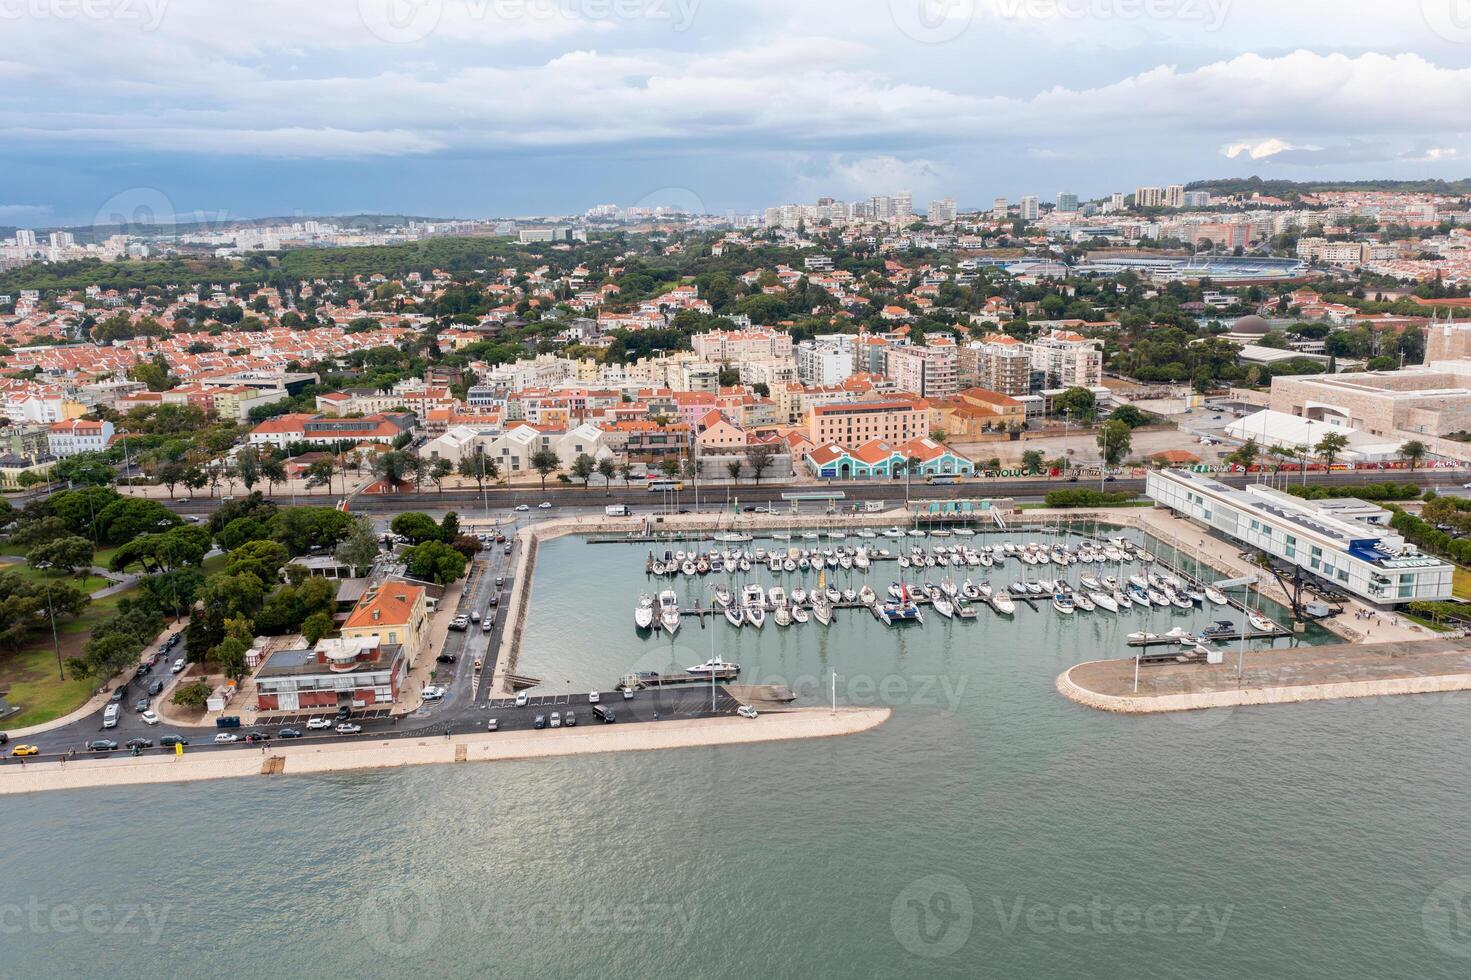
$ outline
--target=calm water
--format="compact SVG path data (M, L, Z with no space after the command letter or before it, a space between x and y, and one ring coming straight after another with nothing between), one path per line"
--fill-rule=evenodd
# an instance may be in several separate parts
M646 665L696 663L715 651L746 666L745 679L793 682L814 700L827 696L833 669L843 702L894 704L897 714L883 729L857 737L777 745L90 792L7 801L0 857L0 975L372 976L419 970L431 975L792 976L1465 976L1471 964L1471 861L1456 841L1465 832L1471 699L1451 695L1125 719L1090 711L1056 696L1051 681L1067 663L1124 653L1123 634L1146 623L1021 609L1010 624L983 610L979 621L889 631L859 613L761 636L687 624L676 640L639 640L631 622L646 549L563 540L542 550L524 670L576 691ZM1211 618L1160 612L1149 628Z

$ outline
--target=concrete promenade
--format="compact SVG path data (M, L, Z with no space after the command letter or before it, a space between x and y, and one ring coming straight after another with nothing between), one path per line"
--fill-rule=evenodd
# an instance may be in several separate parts
M609 752L640 751L832 737L860 733L880 726L892 712L887 708L813 708L767 713L754 720L736 717L671 720L654 723L580 726L576 728L385 740L365 736L361 741L291 746L276 741L264 752L238 747L218 750L188 751L182 756L153 755L104 759L82 757L71 762L19 765L19 759L0 768L0 795L110 786L139 785L264 775L307 774L463 762L509 761Z

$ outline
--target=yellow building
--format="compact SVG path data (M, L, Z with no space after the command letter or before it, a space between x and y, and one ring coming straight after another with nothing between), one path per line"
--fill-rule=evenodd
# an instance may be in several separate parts
M413 666L427 639L428 615L426 591L423 587L390 580L373 587L363 595L354 608L341 632L344 638L376 638L379 643L403 645L407 666Z

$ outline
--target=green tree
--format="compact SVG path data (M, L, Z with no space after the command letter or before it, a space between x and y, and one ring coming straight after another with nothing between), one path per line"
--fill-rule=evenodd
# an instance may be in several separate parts
M331 616L325 613L317 612L309 616L303 623L301 629L303 636L310 645L314 646L320 641L334 632L335 627Z
M1402 445L1400 455L1408 462L1410 471L1413 472L1428 453L1428 447L1421 440L1409 440Z
M171 698L172 703L183 707L196 709L204 707L212 692L208 684L201 679L190 683L178 685Z
M584 483L584 491L588 489L590 479L596 469L596 463L590 455L582 453L575 458L570 469L570 475Z
M404 551L402 556L408 573L411 577L441 584L452 583L464 575L467 561L464 555L449 545L437 540L431 540Z
M261 463L259 451L253 447L248 446L241 449L236 455L236 472L240 480L248 491L252 491L255 485L262 478Z
M183 523L181 518L157 501L137 498L120 498L98 512L95 525L97 534L102 542L112 545L120 545L136 539L142 535L156 532Z
M1261 451L1259 446L1254 438L1249 438L1246 442L1225 457L1225 461L1230 464L1242 467L1243 469L1248 470L1254 465Z
M738 483L742 470L743 464L740 459L734 459L726 462L726 469L729 476L733 483Z
M1053 416L1066 416L1072 423L1089 424L1097 418L1096 398L1090 389L1082 387L1071 387L1053 400Z
M380 544L372 522L363 518L357 518L347 536L337 547L335 554L336 560L353 569L353 573L360 576L367 574L380 554Z
M1104 462L1109 466L1115 466L1127 458L1131 450L1131 429L1122 421L1110 420L1099 427L1096 439Z
M439 524L426 514L418 512L404 512L394 517L390 525L392 532L405 538L414 546L427 541L443 539Z
M1029 472L1037 472L1041 470L1044 462L1044 455L1041 451L1034 449L1023 451L1021 458L1022 462L1022 467Z
M1325 434L1316 444L1313 448L1313 452L1324 461L1326 468L1330 469L1337 458L1349 444L1348 437L1340 433L1329 432Z
M52 467L51 476L53 480L64 482L76 486L106 486L114 481L116 474L112 466L101 453L91 452L81 452L65 458L59 461Z
M320 486L326 486L330 493L332 480L336 472L336 466L332 457L328 455L318 459L309 464L304 473L305 486L310 490Z
M530 460L530 464L540 477L542 490L544 491L547 476L557 471L561 466L560 460L555 451L548 449L542 449L533 454Z
M228 636L215 647L212 658L226 677L237 682L249 673L246 658L246 654L249 648L246 642L236 636Z
M438 458L431 463L427 472L427 476L436 486L438 492L442 494L444 481L453 474L454 468L448 459Z
M484 492L486 482L494 482L499 476L499 466L498 461L486 454L482 447L477 446L473 452L461 458L458 467L459 476L474 480L479 491Z
M597 473L602 477L607 488L611 488L612 481L617 472L617 468L614 462L609 458L604 458L597 463ZM610 495L610 491L606 495Z
M79 568L88 567L93 563L94 545L86 539L78 536L67 536L37 545L27 553L27 561L34 568L48 567L59 570L69 575Z

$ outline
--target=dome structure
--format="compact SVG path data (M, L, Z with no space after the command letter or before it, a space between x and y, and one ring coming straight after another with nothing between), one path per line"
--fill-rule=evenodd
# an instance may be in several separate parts
M1242 336L1264 336L1272 330L1269 324L1262 316L1253 314L1244 316L1237 320L1230 332L1235 335Z

